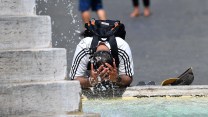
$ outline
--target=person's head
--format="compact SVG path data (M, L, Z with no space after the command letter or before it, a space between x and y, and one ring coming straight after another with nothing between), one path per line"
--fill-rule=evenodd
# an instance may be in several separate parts
M113 66L113 58L110 52L108 51L98 51L94 53L92 58L94 69L98 69L101 65L104 65L104 67L108 67L104 64L106 63L111 64L109 65Z
M96 51L110 51L110 44L107 42L100 42L97 47Z

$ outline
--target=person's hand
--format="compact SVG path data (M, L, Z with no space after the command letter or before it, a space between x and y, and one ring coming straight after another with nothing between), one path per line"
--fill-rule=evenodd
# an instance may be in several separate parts
M117 68L115 63L115 59L114 58L113 66L109 65L111 64L105 63L105 65L109 68L108 72L110 81L115 82L117 81L118 73Z
M104 80L109 80L109 73L108 75L109 68L108 67L104 67L104 65L100 65L102 66L98 68L98 72L102 82Z
M91 66L90 79L90 83L93 84L97 84L98 82L102 82L102 81L110 78L106 77L107 75L108 77L108 72L109 68L105 68L104 65L101 65L96 71L94 68L92 63ZM99 79L100 78L102 79Z
M96 69L95 71L93 64L91 64L91 68L89 81L92 86L97 84L98 82L98 77L99 73L98 73Z

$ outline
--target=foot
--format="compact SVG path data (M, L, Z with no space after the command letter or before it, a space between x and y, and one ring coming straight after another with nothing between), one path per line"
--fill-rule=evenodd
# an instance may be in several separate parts
M136 86L143 86L147 84L143 81L139 81Z
M130 15L130 17L135 18L133 17L138 17L139 15L139 10L140 9L136 8L134 10Z
M146 85L155 85L157 84L153 81L149 81Z
M151 13L149 8L144 8L144 16L146 17L150 16Z

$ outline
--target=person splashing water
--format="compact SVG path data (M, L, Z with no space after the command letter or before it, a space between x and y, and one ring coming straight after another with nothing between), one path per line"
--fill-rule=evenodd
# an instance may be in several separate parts
M70 76L71 80L78 80L82 88L97 87L104 86L103 84L110 82L115 84L119 87L129 87L132 82L134 73L133 64L133 60L130 48L128 44L125 40L125 29L124 25L117 20L96 20L92 19L90 22L85 24L86 28L85 34L85 38L81 40L77 46L75 51L69 76ZM106 84L104 88L108 88Z
M93 67L96 72L99 71L99 67L102 67L101 70L107 69L109 70L108 66L106 66L106 62L107 63L112 66L113 66L114 59L113 58L110 52L108 51L98 51L94 53L90 61L92 61L89 63L93 64ZM107 73L102 73L98 75L97 80L97 81L93 78L90 79L90 82L92 86L93 86L95 90L96 89L101 91L114 88L114 84L115 84L114 82L110 81L109 72L105 72Z

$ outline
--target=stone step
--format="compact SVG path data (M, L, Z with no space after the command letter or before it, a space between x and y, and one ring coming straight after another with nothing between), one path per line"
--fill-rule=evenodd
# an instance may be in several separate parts
M52 42L51 32L52 34L51 27L51 20L49 16L0 16L0 50L13 49L24 49L37 48L41 48L52 47L51 40Z
M0 0L0 15L35 15L35 0Z
M0 84L2 83L15 82L21 82L40 81L44 81L63 80L66 76L67 72L66 51L64 48L47 48L45 49L39 49L19 50L4 50L0 50L0 75L1 73L0 80Z
M25 83L0 84L0 116L3 117L7 117L34 114L32 115L51 114L65 114L71 112L77 112L81 111L81 97L80 99L81 90L80 83L77 81L71 81L64 80L60 81L41 82Z

